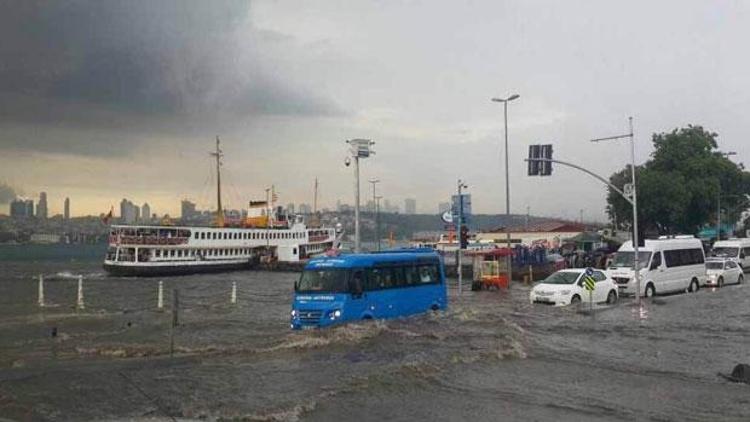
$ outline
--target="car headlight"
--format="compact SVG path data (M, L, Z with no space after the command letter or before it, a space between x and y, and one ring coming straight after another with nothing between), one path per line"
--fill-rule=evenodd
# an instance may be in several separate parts
M564 291L560 291L560 295L567 295L571 293L571 291L569 290L562 290Z
M293 318L297 317L298 312L296 311L298 310L295 309L291 310L291 317Z

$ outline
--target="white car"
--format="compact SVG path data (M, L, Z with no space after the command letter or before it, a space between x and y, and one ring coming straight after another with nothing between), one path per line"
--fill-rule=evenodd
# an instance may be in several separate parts
M735 283L740 284L744 281L743 270L734 259L710 259L706 261L706 266L708 277L707 285L714 286L723 287L725 283Z
M563 306L589 300L589 293L583 286L583 277L586 269L565 269L554 273L534 286L530 293L530 302ZM596 281L593 293L593 301L598 303L603 302L611 304L618 301L618 288L614 281L601 270L593 270L593 277Z

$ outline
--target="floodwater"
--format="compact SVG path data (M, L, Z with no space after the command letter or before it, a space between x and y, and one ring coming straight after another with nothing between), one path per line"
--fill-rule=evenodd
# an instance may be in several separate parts
M157 279L108 278L100 269L98 259L46 259L12 259L0 261L0 420L200 420L331 421L429 420L446 421L547 420L576 421L599 420L750 420L750 385L730 383L717 374L730 372L736 363L750 363L750 289L747 284L659 298L638 308L626 299L614 306L597 306L593 316L570 308L555 308L528 304L528 288L516 284L507 292L470 292L467 288L459 299L452 287L450 311L397 320L354 324L321 331L291 332L287 325L295 273L244 272L164 278L164 310L157 309ZM174 355L169 357L172 289L179 289L179 326L173 333ZM84 310L75 310L78 273L84 275ZM45 308L37 306L37 274L45 273ZM232 283L237 283L237 304L230 303Z

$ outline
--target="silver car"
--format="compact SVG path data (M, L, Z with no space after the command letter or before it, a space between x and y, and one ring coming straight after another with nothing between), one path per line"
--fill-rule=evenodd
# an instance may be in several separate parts
M706 262L706 266L708 278L706 285L713 286L723 287L725 283L730 284L732 283L741 284L744 279L742 268L733 259L708 259Z

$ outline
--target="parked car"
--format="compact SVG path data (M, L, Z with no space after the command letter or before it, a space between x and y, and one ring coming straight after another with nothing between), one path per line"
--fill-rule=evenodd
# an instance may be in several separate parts
M732 283L741 284L744 279L743 270L734 259L710 259L706 261L706 266L708 277L707 285L723 287L725 283Z
M583 286L583 279L586 269L564 269L554 273L534 286L530 293L530 302L562 306L589 300L589 293ZM593 292L593 301L598 303L603 302L612 304L618 301L618 288L614 281L602 271L594 269L592 277L595 281L595 288Z

